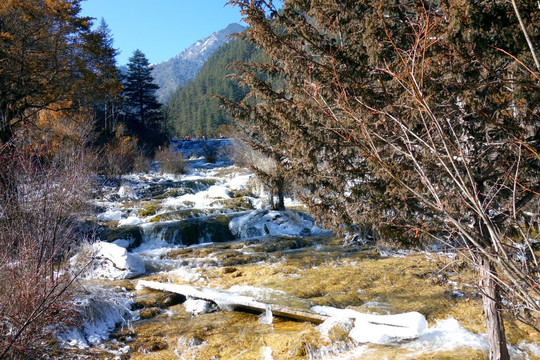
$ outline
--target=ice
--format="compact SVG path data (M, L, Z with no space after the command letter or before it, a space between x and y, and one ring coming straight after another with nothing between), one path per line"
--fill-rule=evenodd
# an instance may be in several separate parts
M185 308L185 310L193 315L197 315L212 312L217 310L217 306L213 303L209 301L204 300L192 299L187 299L183 304Z
M269 304L266 308L265 313L261 314L259 317L259 322L262 324L271 325L273 322L273 315L270 307Z
M467 347L475 349L488 350L489 346L485 336L473 333L461 327L456 319L452 318L448 318L437 322L434 327L428 329L417 339L406 345L406 348L413 350L434 349L441 351L449 351L465 347Z
M238 191L241 190L246 190L248 187L249 181L255 176L251 174L249 175L240 175L233 177L230 181L229 179L228 185L230 189Z
M203 277L199 273L190 269L186 269L182 267L180 267L168 273L172 275L173 275L185 281L190 283L194 283L201 279Z
M163 202L163 206L168 207L184 207L188 206L199 209L214 207L220 206L215 204L215 199L230 199L232 194L230 190L226 187L218 185L213 185L207 190L198 192L195 194L187 194L177 197L168 199Z
M314 224L314 220L304 214L290 210L280 211L272 211L264 209L262 210L256 210L248 214L234 218L230 222L229 227L233 235L243 238L248 238L269 235L275 236L279 235L302 236L316 234L323 231Z
M287 293L283 291L269 288L249 286L247 285L235 285L231 287L226 291L233 293L247 296L251 296L260 299L272 299L276 296L285 296Z
M140 196L132 187L126 184L125 184L119 187L118 194L120 198L131 199L138 199Z
M263 348L263 352L264 360L273 360L272 352L272 348L268 346L266 346Z
M132 278L146 272L145 267L141 257L137 254L129 253L125 248L113 243L101 242L92 243L92 250L93 258L90 265L90 269L86 277L93 278L122 279Z
M106 222L111 221L117 221L121 220L122 215L122 211L118 209L114 208L111 208L104 212L97 215L97 219L100 221Z
M127 249L131 244L130 241L129 241L125 239L119 239L112 242L112 243L119 246Z
M87 289L91 290L88 295L82 295L74 299L75 310L78 312L82 321L76 326L70 328L64 329L57 335L60 341L73 347L83 348L101 343L109 338L109 334L117 328L118 324L129 325L129 321L137 318L138 316L136 312L129 310L133 302L124 292L118 292L100 287L92 287Z
M335 326L341 326L349 332L349 337L358 343L389 344L398 344L400 348L410 351L415 354L419 354L423 352L430 353L434 351L453 351L466 347L487 352L489 348L487 336L473 333L465 329L453 318L438 321L433 327L429 328L427 322L422 314L415 312L391 315L364 314L350 309L341 309L325 306L315 306L311 310L331 317L317 328L325 338ZM519 356L519 350L510 346L511 353ZM352 355L358 349L354 348L346 352L346 355ZM400 344L400 340L411 339L412 340ZM520 344L521 348L527 349L526 344ZM361 346L357 348L362 352L366 350ZM340 359L350 357L339 357Z
M121 219L118 224L118 226L129 226L138 225L142 223L143 222L142 219L139 218L135 216L131 216L125 219Z
M405 339L413 339L422 335L427 328L427 322L424 316L417 312L410 312L401 314L389 315L381 315L360 313L351 309L341 309L325 306L316 306L311 309L320 314L331 316L329 320L322 324L321 332L327 332L329 327L334 326L336 322L343 321L344 325L350 319L354 319L354 326L349 333L349 337L359 343L366 343L385 344ZM324 325L328 321L329 324Z
M337 317L331 317L317 327L319 331L327 340L330 340L330 334L333 329L337 327L341 327L349 332L353 329L354 325L354 320L349 318Z
M416 311L408 313L393 315L370 315L356 318L354 327L349 334L352 339L361 343L369 343L384 344L404 339L410 339L415 338L422 334L427 327L427 322L424 316Z

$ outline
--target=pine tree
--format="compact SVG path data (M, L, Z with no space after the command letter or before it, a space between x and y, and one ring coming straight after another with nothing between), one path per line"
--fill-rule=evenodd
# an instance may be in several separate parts
M106 132L111 131L115 128L117 121L118 113L117 109L120 104L120 97L122 90L121 75L116 63L115 56L119 53L113 46L113 41L111 33L104 19L101 19L98 27L85 36L86 40L85 47L95 56L88 60L92 65L92 71L87 71L84 75L89 93L85 95L83 100L87 106L93 109L96 115L96 130L99 132Z
M154 84L149 63L145 55L140 50L136 50L133 55L129 60L127 74L124 89L125 103L131 116L132 121L128 125L137 135L142 140L154 146L163 141L162 133L163 127L163 117L161 111L161 104L157 101L156 92L158 86Z
M126 99L126 104L131 110L137 120L142 124L149 126L155 125L160 118L160 111L161 105L157 100L155 93L159 87L153 81L150 68L149 63L145 55L140 50L136 50L129 59L128 68L125 85L124 92Z
M87 96L95 90L94 85L103 81L105 75L96 67L98 59L106 44L101 41L100 34L92 34L90 18L79 16L81 0L55 0L51 1L31 0L0 1L0 143L5 143L11 140L15 132L24 124L28 125L35 122L37 113L44 109L73 109L88 102Z
M339 1L333 2L288 0L280 11L267 1L237 0L229 2L240 7L250 28L244 36L261 47L269 59L267 63L238 65L242 82L252 89L247 100L224 102L246 132L254 148L279 161L307 193L303 200L319 218L337 229L368 227L387 239L399 239L402 244L413 241L427 242L434 238L467 250L466 256L478 270L489 338L491 359L508 359L502 316L503 306L517 318L533 323L540 317L538 275L512 257L510 249L521 248L533 259L530 229L538 212L540 184L538 73L534 65L534 47L528 46L524 32L537 44L540 37L539 14L533 0L519 1L520 22L511 3L457 0L436 2L412 1Z

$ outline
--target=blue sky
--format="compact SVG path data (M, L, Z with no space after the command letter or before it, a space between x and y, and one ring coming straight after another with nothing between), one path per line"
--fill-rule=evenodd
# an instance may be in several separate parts
M117 58L118 64L123 65L127 63L129 58L136 49L140 49L146 56L151 64L167 60L186 48L198 40L208 36L212 33L222 29L232 22L240 23L241 16L237 8L224 5L227 0L86 0L82 2L82 15L96 18L95 23L99 24L101 18L104 18L110 29L114 40L114 47L121 52Z

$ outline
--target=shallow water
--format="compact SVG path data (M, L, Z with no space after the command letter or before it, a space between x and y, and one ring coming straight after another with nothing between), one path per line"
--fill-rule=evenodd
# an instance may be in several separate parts
M346 243L344 239L312 227L306 237L306 219L259 211L256 225L238 230L234 240L221 236L228 230L231 218L245 226L238 218L264 206L260 191L248 181L253 177L244 170L229 166L218 167L205 164L186 176L150 174L133 175L124 179L123 190L119 191L120 184L104 188L94 201L101 206L102 214L113 214L116 220L101 216L107 239L128 247L130 253L141 257L147 272L135 279L87 281L103 290L98 290L104 299L127 299L119 307L130 307L130 312L122 312L107 340L79 342L80 349L72 348L65 357L136 359L486 359L487 349L480 299L474 287L474 279L471 270L454 268L455 259L445 254L417 252L382 257L383 249ZM413 311L421 312L430 327L415 339L386 339L377 344L355 342L351 336L354 320L342 320L320 325L256 313L221 310L204 312L212 307L163 292L136 288L138 280L149 280L217 289L252 297L259 301L307 310L315 306L328 306L338 309L350 309L369 314L396 314ZM520 325L508 323L513 359L538 359L540 336ZM124 219L130 219L130 227L115 228ZM227 203L240 198L245 200L227 208ZM89 298L98 292L87 286ZM184 192L191 194L190 201L184 201ZM254 237L238 239L239 234ZM287 235L264 235L282 232ZM102 295L113 290L115 295Z

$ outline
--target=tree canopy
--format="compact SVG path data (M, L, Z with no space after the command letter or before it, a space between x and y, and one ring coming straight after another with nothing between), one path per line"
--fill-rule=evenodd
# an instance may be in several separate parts
M165 129L164 122L161 110L162 105L157 100L156 93L158 86L154 83L149 63L145 55L139 50L135 50L133 55L129 60L124 89L125 104L128 114L128 127L144 142L152 145L156 145L162 143L164 138L163 133Z
M114 79L116 68L105 62L114 60L114 51L106 40L106 33L91 30L92 23L90 18L79 16L81 0L60 0L52 1L30 0L8 0L0 3L0 141L4 143L10 140L15 130L22 124L34 124L36 112L46 109L63 110L85 103L90 96L102 90L117 86Z
M538 214L540 164L539 69L535 67L534 50L526 39L532 39L532 44L540 44L540 14L535 1L502 2L468 1L316 1L288 0L280 10L272 2L235 0L250 27L243 37L259 45L270 59L266 63L238 65L241 82L251 88L248 99L238 102L225 100L225 104L247 134L253 146L280 162L292 175L305 194L304 201L317 216L338 230L370 228L378 237L407 243L440 241L455 249L465 249L464 254L479 271L492 358L508 359L501 315L501 291L513 315L532 324L540 313L538 302L540 295L538 273L528 266L539 267L530 241ZM524 253L521 261L512 256L517 248Z

